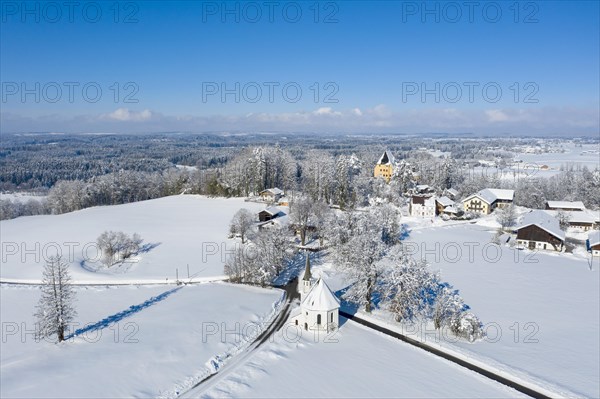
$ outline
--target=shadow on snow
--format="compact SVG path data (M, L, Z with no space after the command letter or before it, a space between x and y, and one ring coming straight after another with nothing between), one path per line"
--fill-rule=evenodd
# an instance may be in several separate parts
M169 290L157 296L151 298L138 305L133 305L125 310L107 317L98 322L79 329L65 337L65 340L76 337L79 335L99 330L108 327L112 324L121 321L121 320L145 309L165 299L172 294L184 287L180 286Z

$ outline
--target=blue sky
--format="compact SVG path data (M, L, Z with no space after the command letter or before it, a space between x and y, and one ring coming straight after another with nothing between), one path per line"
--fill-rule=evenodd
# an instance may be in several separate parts
M598 1L478 2L470 9L462 2L361 2L357 1L319 2L273 2L271 11L267 2L82 2L70 9L61 2L2 2L0 61L2 88L2 131L115 131L119 132L244 130L392 132L396 133L449 132L574 135L598 135L600 10ZM88 96L97 102L86 101L83 88L87 84ZM222 85L232 91L222 99ZM69 98L69 85L74 88L72 102ZM34 91L23 98L23 88ZM273 89L273 101L269 101L269 86Z

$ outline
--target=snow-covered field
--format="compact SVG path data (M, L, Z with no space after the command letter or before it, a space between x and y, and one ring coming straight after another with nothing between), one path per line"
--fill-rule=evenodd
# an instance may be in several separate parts
M293 328L275 335L274 340L265 345L248 361L224 377L208 383L200 389L190 392L190 396L210 398L219 397L252 397L259 398L302 397L309 398L325 397L330 398L369 397L440 398L457 397L523 397L518 392L400 341L342 319L343 324L338 333L330 335L327 342L316 342L311 335L299 337Z
M527 381L532 381L554 392L587 397L600 397L600 261L597 257L590 272L590 259L581 255L521 251L489 244L493 235L495 222L489 217L475 224L465 223L446 227L440 226L430 227L429 220L417 222L409 217L405 219L413 227L406 245L417 257L427 258L434 270L441 270L443 279L458 289L465 301L487 326L488 339L472 344L433 334L417 333L418 337L443 346ZM326 263L321 273L331 276L329 282L332 289L341 289L345 284ZM376 311L375 316L400 329L384 312ZM413 330L404 328L405 334Z
M20 397L142 397L173 396L205 376L229 354L234 354L244 346L276 311L275 307L282 299L282 291L230 285L221 282L179 287L167 286L139 287L77 287L77 304L79 328L96 323L96 327L60 344L43 341L37 342L27 330L33 330L33 311L39 297L39 288L2 285L0 289L1 301L2 342L0 349L0 394L1 398ZM106 323L98 323L107 318Z
M534 172L528 174L538 177L548 177L559 172L561 167L574 166L576 169L585 166L590 170L600 167L599 154L600 156L600 147L596 144L585 144L579 147L572 143L564 143L561 147L564 151L563 153L542 153L538 154L532 153L515 153L515 158L521 160L525 164L536 165L537 167L532 169ZM546 164L550 170L539 170L538 168Z
M227 240L228 227L234 213L241 208L258 211L265 206L240 199L217 199L191 195L180 195L123 205L90 208L65 214L22 217L0 222L1 239L1 252L0 277L2 281L27 281L40 282L44 259L59 251L71 264L71 274L76 282L173 282L178 268L179 278L187 280L187 266L191 275L197 279L221 277L227 252L234 248L233 243ZM96 240L105 230L122 231L128 234L139 233L150 249L140 255L137 262L125 265L126 273L121 268L119 273L103 273L90 271L85 267L99 258Z

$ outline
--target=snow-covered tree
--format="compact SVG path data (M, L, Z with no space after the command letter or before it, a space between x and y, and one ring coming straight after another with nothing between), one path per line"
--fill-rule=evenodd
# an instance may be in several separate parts
M401 237L403 230L400 224L400 213L396 207L387 203L382 204L374 207L373 216L380 225L381 233L381 238L384 243L389 246L392 246L400 242Z
M74 306L75 296L75 292L71 284L71 279L68 269L68 264L59 256L53 256L48 259L44 268L41 289L41 296L37 306L35 315L38 323L38 333L41 338L51 337L56 334L58 341L64 341L65 337L65 331L69 323L71 323L77 314Z
M502 209L498 209L494 212L496 212L496 219L501 225L502 229L506 229L515 225L517 217L515 210L513 205L508 205Z
M398 255L392 257L392 264L390 269L386 274L384 280L384 285L386 289L385 297L385 307L395 315L396 321L414 321L416 318L428 316L430 307L433 303L438 284L438 275L429 271L426 262L422 261L416 261L410 256L401 251Z
M290 259L292 255L292 251L291 238L288 229L272 227L260 231L253 240L257 248L257 255L260 260L260 267L266 268L272 270L267 274L272 274L277 277L283 271L286 264Z
M324 207L328 207L324 204L315 202L309 196L302 196L294 199L290 204L290 219L293 226L300 234L301 245L305 245L307 233L311 228L316 228L320 222L319 218L324 217L325 213Z
M462 297L458 294L458 290L454 290L449 284L444 283L439 285L436 295L432 316L433 318L435 328L439 329L445 326L450 326L451 322L455 319L457 315L467 310L468 308L464 303Z
M103 256L102 260L105 266L109 267L122 262L139 253L142 247L143 239L135 232L131 237L123 232L105 231L97 239L98 246L102 252Z
M239 234L243 244L251 231L255 221L255 215L247 209L244 208L237 211L232 220L230 226L230 232L232 235Z
M224 269L225 274L227 274L232 282L240 283L260 284L262 287L268 285L276 275L276 271L274 265L268 261L266 254L262 252L260 246L253 243L248 243L237 246L231 255L227 259Z
M561 229L561 230L566 231L570 224L570 220L571 218L569 213L564 211L558 211L556 215L556 219L559 221L559 225Z
M338 268L345 274L347 279L353 283L344 295L346 299L365 307L365 312L371 312L373 299L386 267L379 262L385 256L388 246L382 241L381 230L374 219L363 213L357 219L352 234L347 242L336 247L335 252Z
M474 314L469 311L469 307L465 304L463 298L459 295L458 290L454 290L448 283L439 284L433 308L433 319L435 328L438 329L445 327L449 328L452 333L459 337L472 341L484 337L484 332L482 323Z

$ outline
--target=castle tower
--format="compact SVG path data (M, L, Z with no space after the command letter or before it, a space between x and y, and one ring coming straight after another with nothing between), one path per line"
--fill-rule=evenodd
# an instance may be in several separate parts
M389 183L394 171L395 162L395 158L393 156L390 152L386 150L382 155L378 161L374 169L374 177L382 177Z

